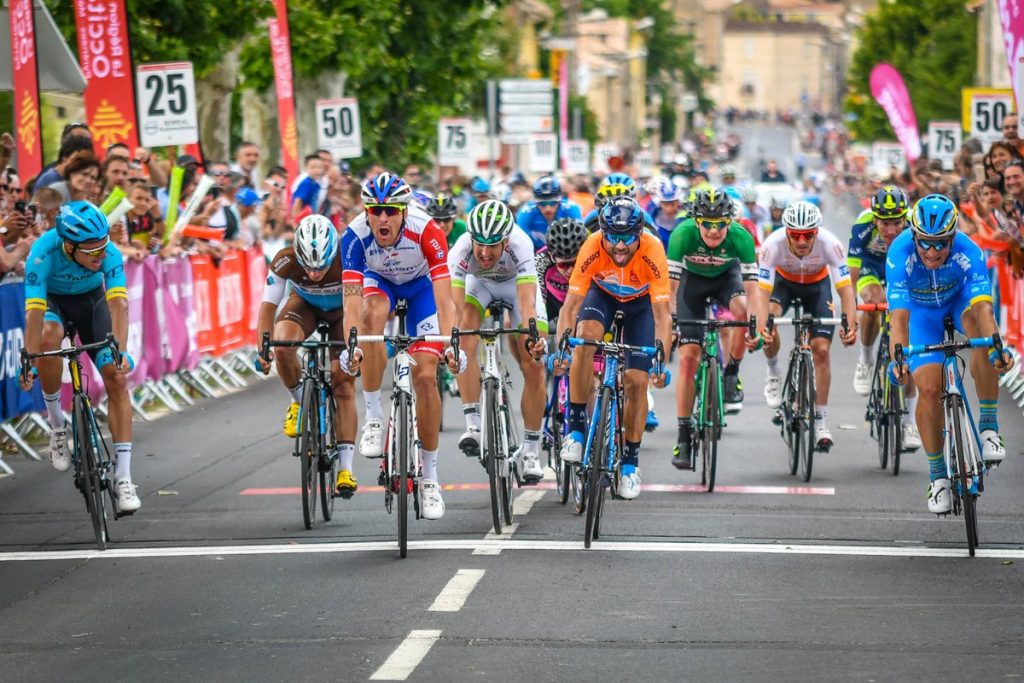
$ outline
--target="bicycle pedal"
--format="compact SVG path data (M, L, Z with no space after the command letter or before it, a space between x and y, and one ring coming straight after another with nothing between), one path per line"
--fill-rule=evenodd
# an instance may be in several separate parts
M777 412L771 419L771 422L776 426L782 426L783 422L783 418L781 413Z
M355 489L345 488L339 491L337 489L332 496L334 498L340 498L346 500L348 500L352 498L355 492Z

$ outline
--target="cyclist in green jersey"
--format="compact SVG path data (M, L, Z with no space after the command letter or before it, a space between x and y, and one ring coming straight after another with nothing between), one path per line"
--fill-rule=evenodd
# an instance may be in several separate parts
M710 189L699 191L694 198L690 216L671 235L667 254L675 312L679 319L698 319L704 317L707 298L711 298L738 320L747 319L747 298L753 296L757 280L757 269L754 239L740 224L732 220L734 207L731 198L723 192ZM694 400L694 378L701 354L701 330L699 326L683 325L679 329L681 381L676 392L679 435L672 464L680 469L689 469L691 465L690 440L691 418ZM757 348L761 339L747 337L738 333L727 337L728 357L723 375L723 401L728 412L737 412L742 408L743 395L739 375L740 363L746 350Z

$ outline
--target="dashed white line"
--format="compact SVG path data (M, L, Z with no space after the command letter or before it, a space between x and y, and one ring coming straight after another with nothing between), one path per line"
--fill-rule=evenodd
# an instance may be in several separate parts
M406 680L425 657L442 634L442 630L413 630L391 654L383 664L370 676L370 680Z
M485 574L485 570L479 569L460 569L442 590L428 609L428 611L441 612L457 612L462 608L470 594Z
M541 500L547 491L540 489L530 489L522 493L513 500L513 515L520 516L526 515L537 502Z

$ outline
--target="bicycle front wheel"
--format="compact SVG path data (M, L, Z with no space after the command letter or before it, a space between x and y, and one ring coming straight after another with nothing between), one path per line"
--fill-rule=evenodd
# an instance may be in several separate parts
M800 471L803 482L810 482L816 445L815 438L815 398L814 375L812 361L809 352L801 353L800 389L799 396L799 417L798 421L801 431L798 438L802 443L800 450Z
M412 423L410 397L403 393L399 395L398 414L397 436L395 446L397 453L398 487L397 496L398 500L397 533L400 557L404 559L407 555L408 537L408 510L409 490L411 486L410 472L411 450L415 446L412 442Z
M584 545L590 549L592 540L596 539L600 523L601 505L604 489L602 480L605 472L610 440L615 437L611 432L612 388L603 387L597 404L600 415L592 446L586 471L587 491L587 507Z
M335 496L334 492L339 468L337 453L329 450L326 444L335 444L336 404L332 393L328 391L326 405L326 420L325 433L322 439L319 479L321 499L321 513L324 521L331 521L334 512Z
M887 409L887 441L889 449L889 456L893 475L898 476L900 469L900 460L903 447L902 424L903 388L890 384L888 393L889 397Z
M707 375L705 408L704 421L702 425L701 452L701 458L703 466L702 481L707 493L714 492L717 465L718 441L721 423L720 398L721 379L719 362L716 357L710 361Z
M80 471L80 484L90 516L98 550L105 550L109 541L103 490L103 480L100 473L97 454L93 438L93 426L89 419L90 411L83 397L76 397L73 406L73 417L75 430L75 448L77 452Z
M788 450L788 464L790 474L795 476L799 469L803 442L801 438L800 425L800 386L802 371L799 361L795 358L791 358L783 395L782 414L783 422L782 426L783 434Z
M514 462L514 455L520 447L518 435L518 428L512 416L507 392L503 387L501 395L503 402L499 410L500 425L503 435L504 457L501 458L500 476L502 499L502 507L505 524L511 526L513 522L513 480L519 477L513 470Z
M485 422L482 427L484 465L488 475L489 488L493 530L495 534L502 534L502 485L499 461L500 433L499 429L497 400L498 385L497 380L489 379L484 381L481 395L482 415Z
M316 518L318 467L319 418L317 412L316 387L310 379L303 383L301 409L299 425L300 432L297 438L297 446L300 463L303 516L304 525L307 530L311 529Z
M952 495L960 497L966 529L969 555L974 558L978 542L978 533L976 507L976 494L971 491L971 481L968 475L966 445L964 441L963 420L964 408L961 397L957 395L948 396L950 418L949 433L953 438L950 444L953 450L951 460L955 467Z
M559 503L564 505L568 501L571 487L570 480L572 476L569 463L563 463L560 456L563 441L565 425L565 417L561 405L556 397L551 409L551 413L548 419L548 465L556 475L556 489Z

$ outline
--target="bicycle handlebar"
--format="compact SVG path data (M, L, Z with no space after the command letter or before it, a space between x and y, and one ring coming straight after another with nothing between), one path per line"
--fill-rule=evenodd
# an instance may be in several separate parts
M909 345L905 347L901 344L895 344L895 359L898 364L906 357L933 352L940 352L950 356L958 351L973 348L984 348L993 347L1001 354L1003 350L1000 334L996 333L992 337L972 338L961 341L944 341L938 344L918 345Z
M706 319L690 319L676 320L676 329L682 325L691 325L714 329L725 328L747 328L750 337L754 337L757 331L756 322L756 316L751 315L748 321L734 320Z
M857 311L876 312L882 312L887 311L889 308L887 301L880 303L861 303L857 305Z
M23 378L28 376L31 370L31 360L40 358L51 357L72 358L89 351L105 348L110 348L115 366L120 367L122 356L118 343L112 332L108 333L103 341L30 354L23 346L21 350L21 374Z

